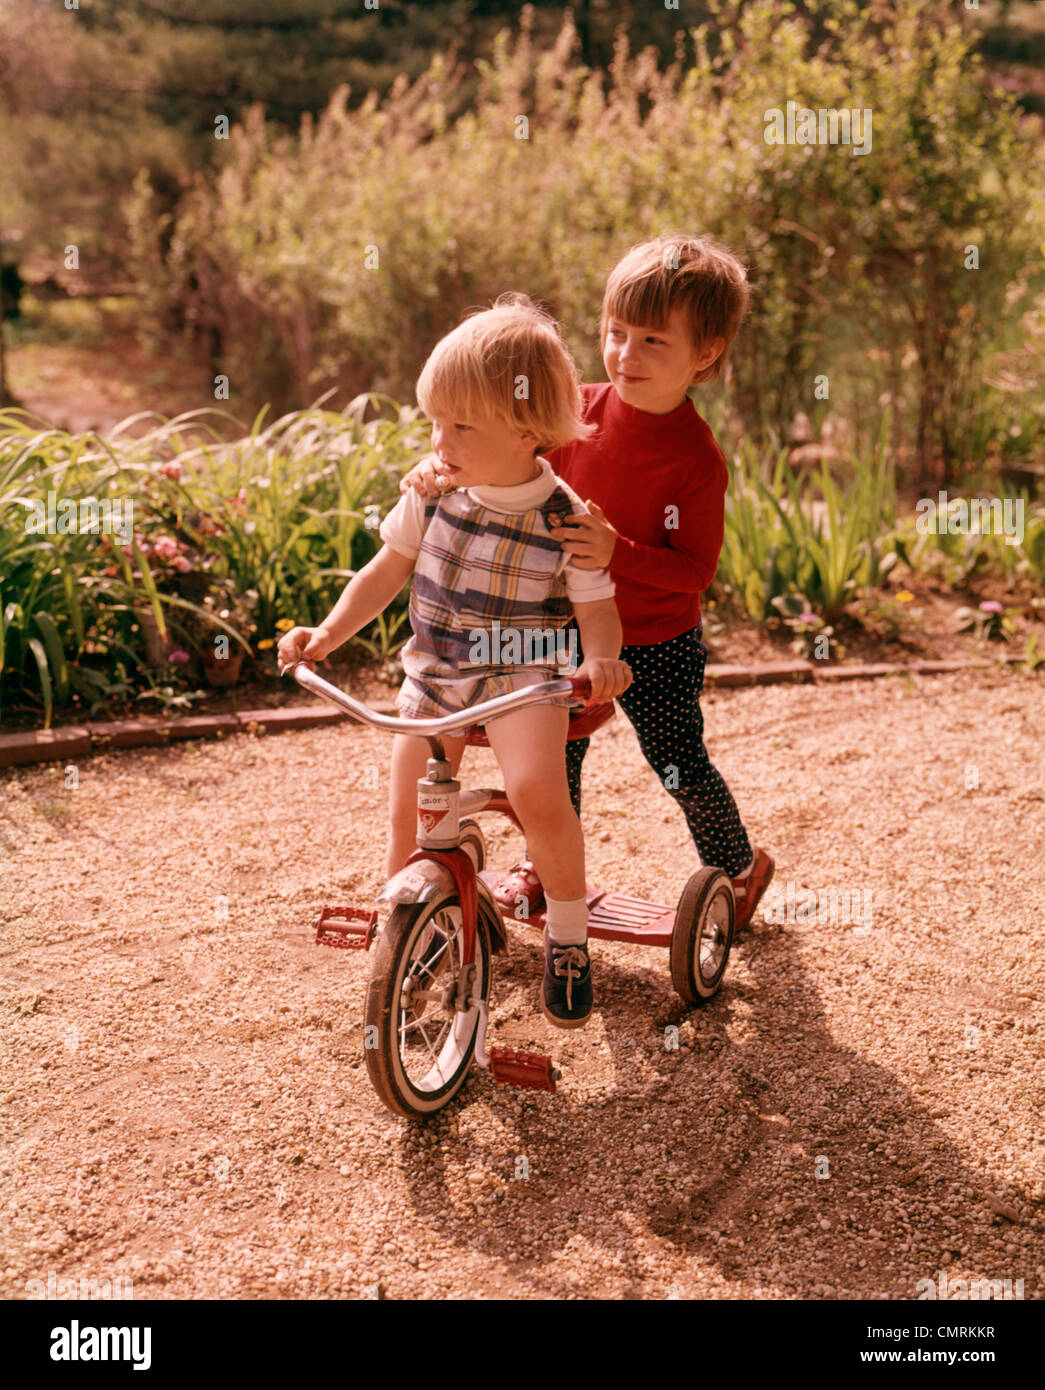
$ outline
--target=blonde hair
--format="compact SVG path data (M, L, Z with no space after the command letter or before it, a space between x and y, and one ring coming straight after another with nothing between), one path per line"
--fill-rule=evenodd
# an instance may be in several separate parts
M601 341L604 349L609 318L614 318L629 324L664 329L673 310L681 310L693 346L698 352L721 336L726 344L717 358L694 377L694 384L718 380L749 306L750 292L745 265L726 248L709 236L661 236L633 246L611 271L606 287L601 316Z
M525 295L510 293L499 296L491 309L474 312L438 343L427 360L416 385L417 400L428 418L459 419L466 417L499 418L515 429L536 434L540 449L550 449L575 439L588 437L595 427L582 423L583 404L578 371L555 321Z

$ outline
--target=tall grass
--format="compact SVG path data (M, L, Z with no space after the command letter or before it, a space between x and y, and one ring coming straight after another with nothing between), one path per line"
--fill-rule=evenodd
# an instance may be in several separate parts
M827 466L801 474L787 464L784 450L767 469L751 446L743 446L733 459L726 503L725 534L716 583L730 587L745 612L757 624L776 617L781 609L775 599L798 594L827 622L835 621L848 603L866 589L876 587L899 560L915 573L932 574L956 590L989 575L1040 592L1045 569L1045 507L1023 497L1024 535L1012 544L999 533L918 532L914 514L898 511L893 471L887 460L887 442L883 428L874 452L848 459L842 484Z
M876 584L890 563L891 537L895 522L895 491L883 437L872 455L854 460L851 481L843 488L826 465L801 479L787 463L785 451L781 451L766 481L753 448L745 445L733 460L726 504L725 536L718 574L719 581L732 587L746 613L758 624L776 615L773 599L786 594L801 594L829 622L838 616L857 589Z

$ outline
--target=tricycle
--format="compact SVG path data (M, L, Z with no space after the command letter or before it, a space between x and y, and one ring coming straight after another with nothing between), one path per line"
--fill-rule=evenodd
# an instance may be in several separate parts
M571 695L582 708L570 711L569 738L587 737L614 716L613 704L591 704L589 683L573 675L545 681L440 718L410 719L380 714L320 677L310 662L298 660L286 668L304 688L325 698L359 721L388 731L426 737L431 754L425 777L419 779L417 846L404 867L387 882L375 901L389 911L379 930L379 911L347 905L324 906L316 921L316 943L339 949L374 949L365 1007L365 1055L370 1080L383 1103L396 1114L419 1118L440 1111L462 1090L474 1059L498 1084L553 1092L561 1074L546 1055L487 1045L493 956L509 949L505 921L544 929L544 913L522 916L524 899L514 911L499 906L490 890L500 875L486 868L486 842L474 816L486 812L501 814L522 830L504 791L488 788L462 789L446 757L441 737L465 733L467 745L487 745L483 720L554 696ZM673 987L687 1004L701 1005L718 993L727 964L734 932L735 903L730 879L718 868L702 867L690 876L675 908L616 893L588 889L589 938L667 947Z

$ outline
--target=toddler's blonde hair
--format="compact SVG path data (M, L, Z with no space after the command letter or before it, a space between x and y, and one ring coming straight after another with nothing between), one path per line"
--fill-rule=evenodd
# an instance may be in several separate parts
M604 350L609 318L629 324L664 329L673 310L681 310L691 341L698 352L721 336L725 345L719 356L694 378L694 384L718 380L750 304L750 291L745 265L724 246L709 236L679 236L660 236L633 246L611 271L605 291L601 320L601 341Z
M472 418L498 418L516 429L536 434L541 451L590 435L594 427L582 423L583 404L577 368L553 318L524 295L510 293L499 296L491 309L474 312L438 343L426 362L416 385L417 400L428 418L463 421Z

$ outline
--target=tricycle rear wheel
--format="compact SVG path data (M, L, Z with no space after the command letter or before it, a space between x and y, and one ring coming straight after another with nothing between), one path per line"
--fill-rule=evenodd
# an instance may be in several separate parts
M735 902L730 880L720 869L703 867L691 876L679 899L670 946L670 967L673 986L684 1001L691 1004L700 1004L712 998L718 991L726 968L734 934Z

